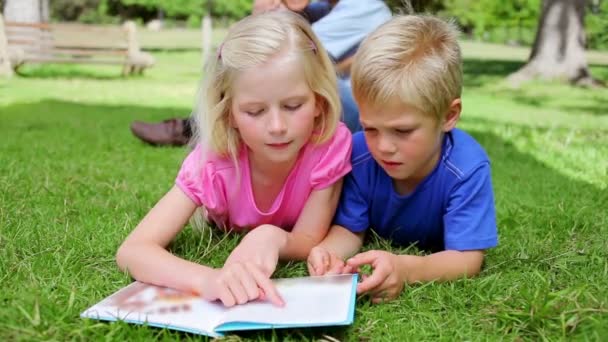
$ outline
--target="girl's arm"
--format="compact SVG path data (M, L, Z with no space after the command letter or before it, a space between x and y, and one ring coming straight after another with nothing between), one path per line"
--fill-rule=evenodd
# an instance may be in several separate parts
M116 260L120 269L128 271L135 279L144 282L178 289L191 292L198 292L203 280L212 269L193 262L187 261L171 254L165 248L183 228L196 209L196 205L177 186L173 187L148 213L129 236L125 240L119 248L116 255Z
M259 250L260 246L267 246L265 255L257 254L257 263L262 265L269 277L273 272L278 258L286 260L306 260L311 249L324 239L326 235L338 203L342 186L342 179L327 188L313 191L307 200L297 221L290 233L274 225L266 224L257 227L245 236L241 243L228 259L227 263L248 259L254 250ZM276 245L276 249L270 247Z
M336 209L342 188L343 181L341 179L327 188L313 191L307 201L296 223L291 232L286 232L281 230L285 235L285 242L279 251L280 259L295 260L306 260L311 249L322 241L326 236Z

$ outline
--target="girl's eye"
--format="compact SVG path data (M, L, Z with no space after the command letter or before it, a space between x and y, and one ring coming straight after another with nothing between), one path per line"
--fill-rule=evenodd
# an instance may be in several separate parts
M264 110L259 110L255 111L246 111L244 112L250 116L256 116L260 115L263 111Z
M284 108L290 111L294 111L298 109L302 106L302 104L299 104L295 105L285 105Z

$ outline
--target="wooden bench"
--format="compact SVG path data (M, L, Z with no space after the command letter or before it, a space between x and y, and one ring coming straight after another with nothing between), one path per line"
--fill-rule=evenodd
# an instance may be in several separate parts
M70 63L117 64L123 66L122 75L128 75L136 73L142 74L144 69L153 66L155 61L151 55L140 50L136 37L136 25L132 22L127 22L121 26L96 26L77 24L19 23L14 22L4 22L4 27L0 27L0 31L4 31L7 45L5 53L2 52L2 42L0 42L0 63L2 63L2 56L8 56L10 64L15 71L21 66L27 63ZM0 17L0 26L2 21Z

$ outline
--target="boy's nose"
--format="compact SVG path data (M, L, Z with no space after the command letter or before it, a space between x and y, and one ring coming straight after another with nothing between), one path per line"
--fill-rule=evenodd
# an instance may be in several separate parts
M388 154L393 153L396 151L395 145L391 140L390 138L385 136L381 134L378 138L377 143L377 147L380 152Z

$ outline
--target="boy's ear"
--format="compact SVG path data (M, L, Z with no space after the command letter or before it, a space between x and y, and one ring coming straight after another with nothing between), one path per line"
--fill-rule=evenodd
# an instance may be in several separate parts
M442 125L442 130L445 132L452 130L456 125L460 117L461 112L462 108L462 103L461 98L457 98L453 100L448 108L444 121Z

